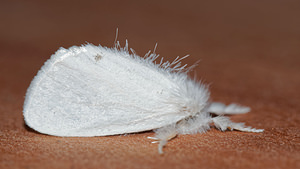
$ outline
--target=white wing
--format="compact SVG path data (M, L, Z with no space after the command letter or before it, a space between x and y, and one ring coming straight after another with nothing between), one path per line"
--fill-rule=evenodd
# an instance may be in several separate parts
M100 136L136 132L154 129L176 122L188 116L186 112L182 111L182 107L176 103L172 104L172 91L178 90L178 86L167 72L159 71L152 66L147 66L146 62L141 58L129 56L128 52L99 46L88 45L79 47L73 47L67 50L62 48L46 62L32 82L27 92L24 105L24 115L27 125L42 133L59 136Z

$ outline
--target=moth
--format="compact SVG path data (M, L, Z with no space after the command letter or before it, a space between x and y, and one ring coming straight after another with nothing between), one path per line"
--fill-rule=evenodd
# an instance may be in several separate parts
M33 129L41 133L55 136L86 137L115 135L153 130L156 136L148 138L154 139L153 143L158 143L158 153L163 153L163 148L169 140L180 134L188 134L203 133L210 129L213 125L221 131L230 130L236 130L248 132L263 132L263 129L258 129L247 127L242 123L232 122L225 114L241 114L249 112L250 108L233 103L227 106L221 103L210 101L210 94L207 86L188 77L187 73L190 69L180 63L183 58L177 58L171 62L162 60L156 65L158 55L149 51L144 57L138 56L132 49L128 49L127 40L125 47L120 47L119 42L112 48L87 44L80 46L74 46L68 49L60 48L42 67L32 81L26 93L23 112L26 124ZM217 114L212 117L212 113Z

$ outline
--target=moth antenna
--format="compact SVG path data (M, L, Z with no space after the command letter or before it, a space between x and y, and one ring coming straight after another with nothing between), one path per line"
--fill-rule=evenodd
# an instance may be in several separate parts
M187 68L186 67L186 72L188 72L195 68L196 67L197 67L200 61L199 59L198 61L197 61L192 65Z
M116 41L115 46L115 48L119 50L121 47L121 46L119 41Z
M164 57L162 57L160 62L159 65L162 65L163 63L163 61Z
M149 50L144 56L144 57L146 60L149 56L151 52L151 50Z
M126 51L128 51L128 46L129 46L127 38L126 41L124 49Z
M155 54L157 47L158 43L156 43L154 48L152 54Z
M190 56L191 55L186 55L180 58L178 56L176 59L179 58L176 62L173 63L175 64L186 58Z
M114 42L114 47L117 47L117 43L118 35L118 28L116 28L116 34Z
M178 56L170 63L173 64L177 63L177 60L181 57Z
M131 51L133 55L136 55L136 53L134 49L130 48L130 52Z

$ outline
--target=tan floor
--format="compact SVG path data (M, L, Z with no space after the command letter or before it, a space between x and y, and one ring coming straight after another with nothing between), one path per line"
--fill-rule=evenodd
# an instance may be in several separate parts
M293 169L300 168L300 95L299 91L300 81L300 3L295 1L280 0L250 1L162 1L157 0L145 1L113 1L109 2L91 1L74 1L70 2L51 0L53 1L19 1L0 2L0 161L0 169L15 168L125 168L212 168L229 168L233 169L254 168L280 168ZM252 110L249 114L232 116L233 121L242 122L254 127L266 129L264 133L259 134L236 132L221 132L214 129L204 134L182 135L171 141L164 149L166 153L160 157L157 152L157 145L151 144L146 136L153 136L152 132L120 136L85 138L65 138L42 135L31 130L24 125L22 110L25 92L31 80L45 61L61 46L68 47L88 42L112 47L117 26L119 30L119 39L123 45L126 37L138 54L143 55L158 42L158 53L170 60L177 56L192 55L182 62L191 64L200 59L200 64L191 75L196 74L198 78L210 84L213 99L227 103L235 102L250 106Z

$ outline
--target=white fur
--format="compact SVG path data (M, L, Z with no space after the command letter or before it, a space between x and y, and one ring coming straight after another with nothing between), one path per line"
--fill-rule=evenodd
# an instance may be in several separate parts
M110 48L88 44L79 47L75 46L68 49L61 48L45 63L31 83L26 95L24 106L24 116L26 124L37 131L46 134L58 136L100 136L139 132L149 130L155 130L156 136L151 138L159 142L159 153L163 153L162 149L169 140L180 134L188 134L201 133L207 131L213 123L221 130L232 129L251 132L261 132L263 131L245 127L239 123L233 123L226 117L220 116L213 118L209 113L224 114L237 114L249 112L249 108L234 104L227 106L220 103L209 103L209 92L206 86L190 79L187 75L188 68L181 66L181 59L177 58L172 62L165 62L161 60L159 65L154 63L158 55L148 52L144 58L137 56L134 51L130 54L127 43L122 49L117 41L115 48Z

